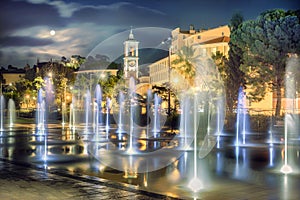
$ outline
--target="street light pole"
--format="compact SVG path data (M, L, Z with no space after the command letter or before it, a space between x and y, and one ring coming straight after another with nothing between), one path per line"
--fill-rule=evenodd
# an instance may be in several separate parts
M169 117L171 114L171 83L170 79L171 67L171 58L172 42L171 37L168 37L168 39L161 42L161 44L165 44L169 45L169 49L168 62L168 85L167 83L168 91L168 111L167 113Z

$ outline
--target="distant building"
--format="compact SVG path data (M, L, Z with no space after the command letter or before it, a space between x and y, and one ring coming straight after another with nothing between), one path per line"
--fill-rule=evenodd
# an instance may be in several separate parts
M229 46L228 44L230 40L230 37L228 36L223 36L219 37L212 39L199 43L193 45L196 51L195 54L198 55L203 55L203 56L207 55L211 57L212 55L216 55L216 53L217 51L221 53L226 56L228 56Z
M124 65L124 76L125 80L127 80L131 78L131 77L135 79L136 81L139 77L139 63L138 46L139 42L138 41L134 39L134 36L131 28L130 33L128 38L124 43L124 59L123 57Z
M170 46L171 51L168 57L164 58L153 63L149 65L150 79L150 83L153 85L159 85L170 81L174 84L178 84L178 89L187 87L187 83L183 79L175 70L170 69L172 62L178 57L173 53L180 50L184 46L189 46L195 50L195 56L200 55L206 56L205 55L211 56L218 51L227 57L229 49L228 45L230 38L230 30L228 26L221 26L213 29L196 31L191 24L189 31L183 31L179 28L174 29L172 32L172 42Z
M27 70L18 68L10 66L6 69L2 67L0 70L1 75L2 74L4 81L4 85L7 85L12 84L17 82L22 78L26 75L25 74L26 71Z
M125 83L129 86L129 79L133 77L136 83L136 93L140 94L142 95L146 93L149 88L151 88L151 85L149 84L150 80L149 76L140 76L141 72L139 68L139 47L138 49L139 42L134 37L134 35L131 28L128 39L124 42L124 51L123 66Z
M184 46L192 46L196 44L200 44L206 42L225 36L225 37L230 38L230 30L228 26L221 26L216 28L205 30L198 30L198 31L194 29L193 25L190 25L190 30L186 31L182 30L179 28L174 29L172 32L172 50L173 52L177 52L179 50ZM216 41L217 44L220 41ZM212 41L211 44L213 44Z

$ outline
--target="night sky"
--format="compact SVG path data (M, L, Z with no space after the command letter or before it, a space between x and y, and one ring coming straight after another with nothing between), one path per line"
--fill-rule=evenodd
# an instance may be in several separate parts
M58 1L44 0L1 0L0 13L0 66L6 67L10 64L17 67L24 67L26 63L33 65L36 61L38 57L40 61L49 61L50 58L59 59L63 56L68 57L75 54L85 56L100 42L114 34L133 28L146 27L160 27L173 29L177 27L187 30L190 24L194 24L196 29L203 28L211 28L227 24L232 16L235 12L241 12L245 19L254 19L263 11L268 9L281 8L286 10L293 9L299 9L299 0L200 0L129 0L125 1L101 0L62 0Z

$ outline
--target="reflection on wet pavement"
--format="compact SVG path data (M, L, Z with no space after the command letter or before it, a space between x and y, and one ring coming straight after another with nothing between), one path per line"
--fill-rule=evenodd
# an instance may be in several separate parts
M286 175L280 173L280 168L284 162L284 145L280 142L271 145L265 141L264 137L255 136L250 144L237 147L231 144L233 138L229 135L222 135L220 149L215 147L203 160L198 157L196 161L192 150L184 150L178 149L174 152L168 150L170 143L166 140L162 140L160 144L165 154L174 153L174 160L166 167L156 170L138 174L134 171L123 171L113 168L101 159L106 156L113 162L122 162L122 159L127 159L127 155L109 154L105 149L112 145L117 149L122 147L121 142L117 140L87 142L73 130L52 125L47 131L47 135L38 134L28 127L17 127L0 133L0 153L2 158L17 162L28 163L41 169L66 172L75 176L87 175L91 177L98 177L113 181L132 185L143 191L148 191L173 197L187 199L191 198L210 199L220 198L227 199L299 199L300 176L299 171L300 161L299 154L300 148L299 141L294 141L289 146L289 162L293 168L293 173ZM192 192L188 185L194 174L194 163L197 162L197 175L204 187L200 191ZM83 183L89 187L79 184L79 191L86 189L83 193L72 194L72 188L66 188L70 193L64 195L83 195L88 192L88 196L99 195L92 187L96 186ZM143 155L132 155L132 163L138 167L143 164ZM41 182L45 174L37 169L31 176ZM6 179L20 181L19 177L26 170ZM5 182L5 164L2 163L1 180ZM57 187L63 184L64 180L59 178L55 182ZM154 141L139 141L141 148L144 148L143 142L151 143ZM100 155L93 155L95 148L100 151ZM161 162L153 157L150 162ZM178 152L182 154L177 160L176 156ZM122 195L130 197L132 193ZM106 193L112 195L111 190ZM33 187L27 190L34 190ZM5 189L2 186L1 191Z

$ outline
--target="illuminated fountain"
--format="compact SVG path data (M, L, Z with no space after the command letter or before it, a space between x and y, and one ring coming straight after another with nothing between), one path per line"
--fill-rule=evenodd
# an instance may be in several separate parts
M106 100L106 127L105 125L106 131L106 139L108 139L109 132L110 128L110 115L111 103L111 99L107 97Z
M197 141L198 135L198 119L197 115L198 111L197 93L196 92L194 96L193 115L193 137L194 139L193 144L194 142L193 150L194 162L193 170L194 172L193 177L190 181L188 185L188 186L194 193L199 191L199 190L203 189L203 184L201 180L199 179L197 170L198 170L197 158L198 158L197 154L198 150L198 139Z
M135 114L135 104L136 102L134 101L135 97L135 80L131 77L129 81L129 86L128 90L129 92L128 96L130 104L129 105L130 109L129 107L130 112L129 115L130 116L129 123L129 147L127 151L130 155L131 154L135 153L135 149L133 147L133 137L135 126L134 118Z
M70 105L69 121L69 128L70 128L74 129L75 127L75 112L74 107L72 102Z
M40 142L44 142L44 146L40 145L37 149L37 155L39 155L40 156L45 168L47 167L47 159L48 161L47 154L48 143L47 139L48 135L46 130L47 122L47 114L46 110L47 106L44 96L44 91L41 87L38 92L37 101L36 120L36 135L37 139L36 140Z
M159 110L160 102L161 100L157 94L155 94L154 97L154 111L153 109L154 115L154 121L153 134L154 138L156 138L158 133L159 132L161 128L160 127L160 122L158 110Z
M13 99L9 99L8 104L8 113L9 123L9 127L13 127L16 117L16 116L15 101L14 103Z
M215 80L211 82L207 81L210 86L205 89L201 89L202 82L208 78L213 72L207 70L217 70L213 62L207 59L202 65L202 61L197 62L197 76L207 71L206 75L200 78L194 78L198 82L192 87L188 87L182 90L176 90L174 94L180 96L180 107L182 110L180 126L180 131L167 127L165 123L167 117L161 97L157 94L152 94L150 89L144 93L139 93L145 89L144 85L136 85L135 80L131 79L120 80L114 87L112 94L105 105L106 115L104 120L105 131L101 132L106 134L106 140L98 140L98 141L87 139L82 141L86 144L88 153L105 165L120 171L125 171L125 178L136 177L136 174L153 171L164 168L172 163L187 151L192 152L194 156L192 160L194 173L188 176L185 183L182 183L186 188L189 181L192 192L198 192L202 187L198 188L198 182L206 183L199 168L200 164L198 159L203 159L212 149L216 143L216 139L222 128L224 120L222 115L217 115L220 109L221 114L225 106L220 106L217 110L216 101L216 96L222 94L223 91L212 90ZM97 134L97 129L85 131L91 124L91 118L94 118L94 126L97 127L97 112L100 106L94 104L94 100L90 100L84 91L95 87L94 83L102 83L100 74L93 68L89 71L89 66L97 66L92 63L88 65L87 64L80 69L84 69L83 73L78 73L77 80L74 86L79 88L76 96L78 103L73 105L75 110L79 113L76 117L76 131L83 136L87 134L93 135ZM111 37L108 41L104 41L95 48L89 55L95 57L98 55L108 55L110 60L114 60L124 53L120 46L128 37L128 33L125 32ZM163 34L165 30L158 31L155 29L153 36L159 36L157 44L160 44L163 39L170 36L169 29L164 36ZM152 40L147 43L142 40L144 35L145 40L149 40L149 34L145 35L145 31L152 31L148 28L140 31L140 44L148 44L147 48ZM87 113L92 113L91 104L96 111L92 117ZM200 130L199 125L200 119L205 121ZM110 111L113 115L114 119L108 120ZM91 84L87 86L81 83L84 81ZM111 50L116 43L116 52ZM109 55L110 51L118 55ZM109 51L105 51L107 47L109 47ZM98 70L102 70L102 65ZM100 86L104 88L105 84Z
M51 77L46 77L45 80L45 85L44 87L39 89L38 91L37 100L36 122L36 129L39 135L40 134L46 134L45 131L47 128L48 124L48 115L51 112L55 97L54 98L54 93L52 79L50 74L49 76Z
M85 108L84 106L85 110L85 132L88 132L89 124L90 117L91 107L91 95L89 90L87 90L85 97Z
M220 134L222 130L224 121L224 93L223 82L214 70L217 70L214 65L208 57L200 57L193 62L196 67L196 72L195 83L190 92L192 95L184 94L184 98L190 98L191 102L187 100L182 107L188 109L182 113L185 114L190 113L189 118L182 117L188 123L186 127L187 132L192 131L193 133L193 152L194 158L193 167L194 171L192 177L189 178L188 188L195 194L205 188L209 187L209 178L207 174L201 172L204 170L199 170L200 162L196 159L203 159L209 154L216 144L218 139L220 140ZM205 77L215 73L215 77L212 76L209 80ZM190 125L190 120L192 124Z
M95 90L95 101L96 105L95 109L96 113L95 115L94 124L98 125L102 124L102 111L101 113L102 109L102 92L101 88L99 84L97 84Z
M238 100L237 111L236 130L236 140L235 144L237 147L241 145L241 144L245 145L246 141L247 121L248 123L247 116L246 101L246 97L244 91L242 87L240 87L238 93ZM242 138L239 137L241 136Z
M149 127L148 125L150 124L151 108L152 97L152 93L151 89L148 89L147 92L147 105L146 109L147 113L147 121L146 134L146 138L150 137L149 136Z
M122 136L122 132L123 133L125 132L124 127L125 118L124 120L125 114L125 104L124 100L125 102L124 93L122 92L120 92L118 98L119 109L118 120L118 127L117 131L119 140L121 140Z
M45 128L46 114L46 110L45 101L43 97L43 91L41 88L38 92L37 103L36 119L36 123L38 134L44 134Z
M220 137L222 132L222 128L223 128L221 124L221 119L225 118L224 117L224 113L223 115L221 107L222 107L222 103L220 100L217 105L216 116L217 126L216 124L217 128L217 148L220 148Z
M0 100L0 131L3 131L4 129L4 116L5 104L4 97L1 93Z
M182 97L183 95L181 102L181 108L182 110L180 120L180 135L181 139L184 149L189 149L189 146L191 138L188 138L189 133L189 127L190 127L194 126L192 124L193 120L191 120L191 116L190 114L192 107L192 102L191 104L192 99L187 95L183 94Z
M288 143L291 138L295 138L296 141L299 141L299 114L295 113L298 106L295 102L295 99L297 102L298 98L297 93L298 88L297 88L299 84L297 78L297 72L298 74L300 70L299 63L299 58L295 55L291 55L287 62L285 78L285 90L286 106L286 110L284 118L284 163L280 171L285 174L292 173L293 169L291 165L294 161L290 160L289 161Z
M291 173L293 171L291 167L288 163L288 131L289 123L288 123L291 119L290 120L290 115L286 113L285 115L284 122L284 165L282 166L280 171L285 174Z
M95 98L93 114L93 122L94 132L99 133L99 125L103 124L102 123L102 93L101 88L99 84L97 84L95 90Z

